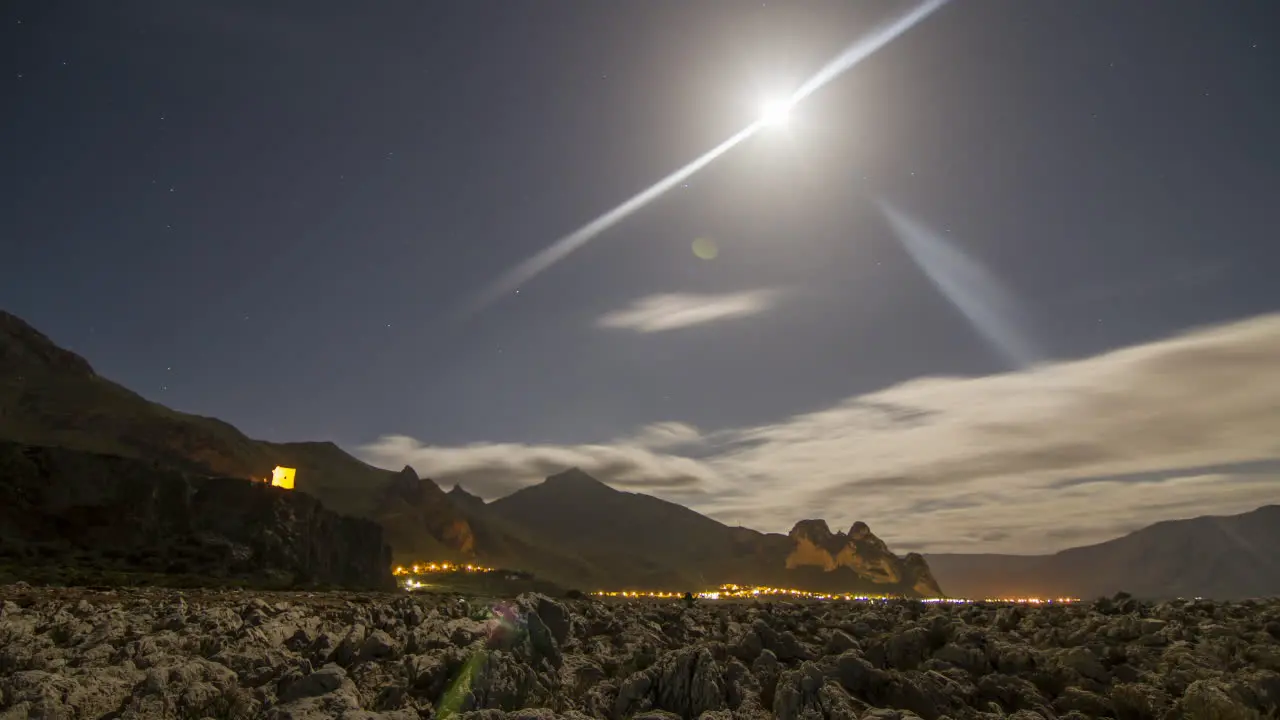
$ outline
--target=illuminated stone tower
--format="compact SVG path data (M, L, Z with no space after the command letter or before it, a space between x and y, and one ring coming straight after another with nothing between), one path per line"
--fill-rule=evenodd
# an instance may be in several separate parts
M273 471L271 485L290 490L294 489L294 485L296 470L293 468L288 468L277 466Z

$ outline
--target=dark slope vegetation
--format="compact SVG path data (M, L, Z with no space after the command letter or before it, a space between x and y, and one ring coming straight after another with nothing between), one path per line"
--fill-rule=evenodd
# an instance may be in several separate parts
M263 478L277 465L297 468L296 488L338 512L373 519L388 519L398 560L409 561L421 558L410 553L429 553L433 559L464 560L474 548L464 548L462 541L472 533L467 523L432 482L408 498L412 508L404 508L404 494L393 489L398 473L369 466L329 442L277 443L253 440L221 420L179 412L148 400L97 374L86 360L62 348L16 316L0 311L0 439L33 445L64 448L144 460L176 471L232 478ZM400 517L407 511L412 517L406 522Z
M332 586L386 590L395 586L390 573L390 552L376 523L335 514L310 496L240 479L185 474L138 459L0 441L0 571L48 580L101 582L111 576L161 575L275 586Z
M53 446L144 459L185 471L243 478L267 476L276 465L298 468L299 488L356 514L368 514L377 495L367 490L385 488L395 475L356 460L331 443L272 443L253 440L222 420L170 410L98 375L84 358L61 348L17 317L0 311L0 438L28 444Z
M1113 540L1042 556L1021 556L970 554L929 554L928 562L944 586L958 595L1071 595L1089 598L1123 591L1149 598L1189 597L1242 598L1280 595L1280 505L1270 505L1235 516L1204 516L1191 519L1160 522Z

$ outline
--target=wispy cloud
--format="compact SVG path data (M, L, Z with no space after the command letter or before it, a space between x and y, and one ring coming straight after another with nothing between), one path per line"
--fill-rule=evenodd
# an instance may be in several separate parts
M1280 456L1280 313L1206 329L1089 358L990 376L918 379L769 424L716 432L714 445L700 444L700 459L659 452L707 439L695 429L674 422L650 426L631 438L609 444L570 446L478 445L459 448L432 448L405 438L386 438L365 449L365 457L386 466L410 465L440 481L461 474L485 479L475 490L492 498L573 464L623 489L652 492L723 520L770 531L786 531L798 518L821 517L841 526L863 518L891 544L935 551L1045 551L1102 540L1161 519L1243 511L1280 500L1280 479L1271 461Z
M652 449L669 449L679 447L686 447L700 443L703 439L702 433L695 427L689 424L675 421L669 421L649 424L643 427L638 431L630 435L617 439L614 444Z
M620 489L647 492L669 496L697 495L722 488L723 478L703 463L684 457L660 454L636 445L616 444L590 444L563 446L508 443L479 443L458 447L428 446L406 436L387 436L361 449L361 456L375 465L398 468L410 464L420 476L431 478L444 487L460 482L470 491L488 499L502 496L571 467L578 467Z
M759 289L718 295L677 293L655 294L638 299L627 307L607 313L598 319L597 324L604 328L632 330L644 333L660 332L759 314L772 308L778 301L780 292L770 289Z

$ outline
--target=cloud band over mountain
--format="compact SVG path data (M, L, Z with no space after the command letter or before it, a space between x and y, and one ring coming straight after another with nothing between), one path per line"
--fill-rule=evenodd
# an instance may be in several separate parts
M1280 385L1275 382L1276 359L1280 357L1280 314L1273 314L1080 359L991 376L921 378L771 423L704 434L681 422L662 423L640 430L628 439L603 444L544 446L494 443L435 448L402 436L386 437L361 449L366 460L389 468L406 464L445 485L459 480L482 496L495 497L569 466L579 467L621 489L650 492L726 521L783 533L800 517L823 517L837 525L866 518L889 543L926 550L1041 552L1100 540L1166 518L1245 511L1280 498ZM696 447L697 459L671 452Z

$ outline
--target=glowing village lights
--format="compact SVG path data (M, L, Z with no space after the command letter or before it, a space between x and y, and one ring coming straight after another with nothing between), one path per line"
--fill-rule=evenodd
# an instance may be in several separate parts
M471 573L486 573L495 572L495 569L472 564L456 564L448 562L422 562L404 566L396 566L393 570L393 576L406 576L436 573L454 573L458 572Z
M723 584L718 589L693 593L694 597L701 600L766 599L797 599L823 601L867 602L901 600L902 596L809 591L792 588L780 588L768 586L744 586L736 584ZM396 566L392 574L402 579L400 584L409 591L424 586L416 577L436 573L493 573L495 569L469 563L463 564L444 562L423 562L405 566ZM971 598L917 598L919 602L930 603L963 604L980 602L1003 604L1041 605L1077 603L1081 599L1072 597L1044 598L1025 596L1021 597ZM589 593L593 596L605 598L675 600L685 597L682 591L602 590Z
M904 599L900 596L821 592L763 586L745 587L734 584L726 584L715 590L695 593L694 597L704 600L752 599L769 598L859 602L882 601ZM920 602L933 603L964 604L978 602L1009 604L1065 604L1079 602L1079 598L1063 597L1058 598L1010 597L977 599L965 598L920 598ZM683 592L622 590L618 591L597 591L590 594L599 597L637 599L674 599L683 597Z

